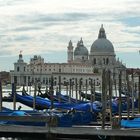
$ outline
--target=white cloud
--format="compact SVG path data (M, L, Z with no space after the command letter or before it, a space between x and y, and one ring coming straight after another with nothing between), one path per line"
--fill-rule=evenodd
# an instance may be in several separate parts
M0 44L1 52L3 52L3 55L18 55L14 52L18 53L21 49L27 55L39 53L40 54L45 52L48 53L54 51L66 51L67 45L69 40L72 39L75 47L77 42L82 36L85 44L90 51L90 47L95 39L97 39L99 29L101 24L103 23L107 34L107 38L112 42L117 52L130 52L139 50L140 27L139 23L140 15L140 0L76 0L0 0ZM134 16L138 22L132 21Z

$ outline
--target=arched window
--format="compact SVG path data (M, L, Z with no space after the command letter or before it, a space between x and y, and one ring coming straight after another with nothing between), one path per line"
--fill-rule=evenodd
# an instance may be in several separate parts
M103 64L106 64L105 59L104 57L103 60Z
M107 57L106 59L106 63L108 66L109 62L109 59Z
M93 61L94 64L96 64L96 58L94 58Z
M19 72L19 65L17 68L17 72Z
M61 72L61 68L59 68L59 72Z

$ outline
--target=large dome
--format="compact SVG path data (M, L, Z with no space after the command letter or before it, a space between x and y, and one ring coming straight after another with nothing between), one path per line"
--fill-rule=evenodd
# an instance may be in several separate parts
M87 49L83 44L82 38L77 44L77 46L74 51L74 55L83 55L86 56L84 55L88 56L88 50Z
M97 54L98 55L103 54L114 55L114 48L112 43L107 39L106 38L105 29L104 31L103 25L102 25L99 31L98 39L94 41L91 47L90 52L92 56L92 54L96 55Z
M111 42L107 39L103 38L98 38L100 39L95 40L92 45L91 48L90 52L92 53L93 51L93 53L98 52L103 52L101 53L105 52L110 53L114 53L114 48Z

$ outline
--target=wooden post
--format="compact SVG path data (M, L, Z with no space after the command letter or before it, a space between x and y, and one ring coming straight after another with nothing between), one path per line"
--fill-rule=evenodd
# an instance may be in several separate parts
M94 95L93 90L93 79L90 79L90 84L91 92L90 96L91 94L90 99L90 101L93 102L93 95L94 97L93 93Z
M71 77L69 80L69 103L71 103L71 85L72 87Z
M132 98L132 117L134 117L134 81L133 68L131 72L133 73L131 73L132 83L132 94L131 92Z
M96 99L95 88L95 81L94 79L93 86L93 101L97 100Z
M53 108L54 98L53 100L54 93L53 82L54 78L53 80L53 76L52 74L51 79L50 91L51 99L51 109L53 109Z
M127 118L129 121L130 111L130 96L129 93L130 95L130 90L129 79L127 71L126 70L126 75L127 89Z
M113 80L115 92L115 96L117 97L118 96L117 93L117 88L116 77L115 68L113 71Z
M0 79L0 111L2 111L2 83Z
M85 100L87 100L87 96L88 86L88 82L86 78L86 89L85 96Z
M59 93L61 93L61 76L59 74Z
M13 110L16 110L16 84L14 83L12 83L12 89L13 101Z
M49 93L48 89L48 85L46 84L45 94L48 94Z
M110 122L112 123L112 85L113 87L112 82L111 75L111 71L109 69L108 74L108 80L109 84L108 82L109 86L109 101L110 115ZM113 124L111 124L111 125L112 125Z
M81 100L81 81L82 83L81 79L82 80L80 77L79 82L79 100Z
M121 97L122 87L122 71L120 69L119 78L119 124L121 122L121 118L122 106L122 101Z
M93 95L94 97L93 93L94 95L93 90L93 79L90 79L90 83L91 91L90 97L91 107L90 109L92 110L90 110L92 113L93 109L92 105L93 103Z
M61 100L60 96L61 92L59 92L59 87L56 87L56 94L58 97L58 101L60 104Z
M105 80L106 82L105 77L105 72L106 74L105 69L103 69L102 76L102 100L101 98L102 102L102 129L106 128L105 127L105 112L106 108L104 107L106 107L105 98L106 91L105 86Z
M29 95L31 95L31 85L32 85L30 81L29 90Z
M66 82L66 94L68 97L68 82Z
M37 82L35 80L34 87L34 92L33 105L33 110L37 109L36 108L36 99L37 87Z
M140 74L139 72L138 85L138 89L139 87L138 91L139 95L138 93L138 110L140 114Z
M74 88L73 90L74 83L72 79L71 88L72 97L74 96L73 93Z
M77 86L77 78L75 78L75 89L76 99L76 103L78 101L78 97Z

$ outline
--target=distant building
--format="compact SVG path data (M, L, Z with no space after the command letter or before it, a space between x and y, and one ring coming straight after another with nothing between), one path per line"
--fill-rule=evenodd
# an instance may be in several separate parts
M116 60L116 57L113 45L106 37L106 34L104 29L102 25L99 31L98 38L92 43L90 50L90 54L87 49L84 45L82 38L78 42L76 47L74 48L72 41L70 40L68 44L67 51L67 63L48 63L44 62L44 59L40 56L35 55L31 59L29 64L25 63L23 59L22 54L19 54L19 58L15 64L14 62L14 70L10 72L11 74L11 82L14 82L18 84L16 85L28 85L29 83L33 83L36 81L40 82L43 84L50 84L50 79L53 74L54 82L55 86L56 85L61 82L63 84L68 82L71 78L74 84L76 77L78 80L82 79L84 85L86 80L89 82L91 78L97 84L95 85L100 85L102 80L101 75L103 69L109 69L113 74L114 72L116 77L117 77L120 70L124 72L125 74L125 71L126 67L118 60Z
M22 54L20 54L19 57L18 61L15 63L14 64L14 71L11 71L11 81L17 83L17 85L27 85L30 83L34 83L35 81L40 82L43 84L50 84L50 80L52 75L53 75L54 81L54 85L56 85L59 83L60 79L59 75L60 77L61 75L61 83L63 84L69 82L69 81L71 78L74 83L76 77L78 80L82 78L82 81L84 81L87 79L94 78L92 79L96 80L96 84L98 84L101 82L100 75L98 74L94 74L93 71L92 65L91 65L84 63L45 63L43 58L40 56L35 55L32 59L31 57L30 63L28 64L23 61Z
M99 31L98 38L94 41L92 45L91 46L90 51L89 53L87 49L84 45L82 38L81 39L77 44L77 47L75 47L75 50L72 44L72 41L69 42L68 51L68 63L84 63L92 65L93 67L94 72L102 72L103 68L111 70L113 72L114 69L117 72L121 70L126 68L120 61L116 59L116 55L114 49L113 44L107 39L105 31L102 25Z
M138 68L127 68L127 72L129 76L129 79L130 83L128 84L133 85L134 89L134 90L137 94L139 90L139 86L140 86L139 84L140 80L139 82L140 78L140 69ZM130 86L131 88L133 87L131 86ZM132 81L132 79L133 79L133 80Z
M0 74L0 79L3 85L4 84L9 84L11 80L10 75L10 73L5 71L1 71Z

